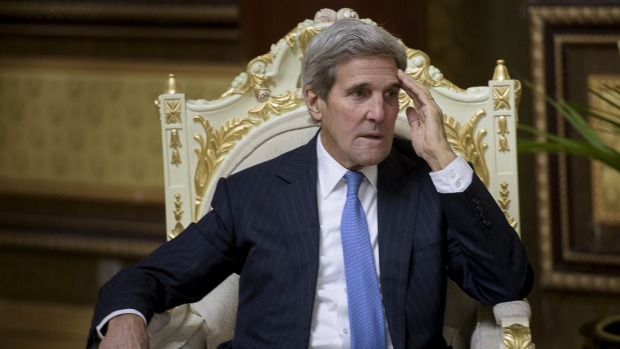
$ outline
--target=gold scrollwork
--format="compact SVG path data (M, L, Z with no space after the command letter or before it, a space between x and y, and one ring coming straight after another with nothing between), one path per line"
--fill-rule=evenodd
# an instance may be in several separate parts
M510 103L510 87L506 86L498 86L493 88L494 110L511 110Z
M285 112L296 108L303 103L303 99L298 95L297 91L289 91L280 95L270 96L266 102L262 103L249 111L249 117L241 118L234 118L228 121L218 130L212 127L208 121L203 117L199 115L194 116L194 121L199 122L205 130L206 140L202 135L198 134L194 137L198 142L200 146L195 149L198 159L195 175L196 200L194 210L194 218L198 218L201 209L207 186L215 170L222 160L224 155L229 152L240 139L249 132L250 128L263 122L268 121L271 115L280 115Z
M510 80L511 79L507 68L503 59L499 59L501 60L497 60L497 64L493 76L493 80L500 81ZM514 82L515 107L516 110L520 102L522 91L521 82L518 80L513 80ZM518 117L515 113L516 120L518 123Z
M196 195L194 219L198 218L207 187L216 168L222 161L224 156L244 135L248 133L251 127L260 123L260 120L249 118L234 118L227 121L219 130L212 127L208 121L200 115L196 115L193 120L200 123L203 127L206 135L206 139L200 134L195 134L195 138L200 145L194 149L198 157L198 161L194 178Z
M410 48L406 48L406 54L409 61L409 66L406 72L409 76L427 86L440 87L445 87L454 91L462 91L462 89L443 77L439 70L431 65L429 56L422 51ZM399 98L401 108L409 106L413 106L413 104L405 93L401 91Z
M516 113L517 110L518 112L518 107L520 104L521 97L522 93L522 86L520 81L518 80L514 80L514 85L515 103L515 115L517 125L518 123L518 113Z
M506 116L501 115L498 119L498 128L497 133L500 135L498 149L496 150L503 152L510 151L510 149L506 135L510 133L508 127L507 120Z
M167 124L172 124L181 123L181 101L179 100L168 100L166 101L165 102L165 110L166 120Z
M531 341L531 336L530 329L526 327L519 324L513 324L513 325L503 328L503 343L507 349L534 349Z
M489 172L484 155L488 145L481 140L486 134L486 129L481 129L475 135L474 133L477 123L487 113L483 110L480 110L470 117L470 121L466 125L461 125L457 120L450 116L444 114L444 125L448 140L451 145L458 153L462 155L464 159L472 163L477 174L487 187L490 181Z
M300 97L297 91L288 91L281 95L272 96L266 101L253 108L249 112L249 114L259 116L264 121L268 121L270 114L280 115L281 113L295 108L303 104L304 100Z
M172 153L171 164L177 166L181 164L182 163L179 151L179 148L182 147L182 146L179 135L178 130L174 129L171 132L171 137L169 147L173 149Z
M266 74L266 67L272 63L275 57L274 53L271 52L257 57L248 63L246 72L239 75L234 81L239 81L239 86L233 86L220 97L223 98L235 94L244 94L251 90L258 96L259 91L269 88L267 87L273 84L272 78Z
M518 225L518 223L510 214L508 210L511 201L509 197L510 192L508 189L509 184L505 181L500 182L500 198L498 201L499 205L506 218L511 226L516 229Z
M301 29L297 28L293 30L286 35L284 39L288 45L291 50L294 50L296 45L297 45L302 53L304 52L309 43L320 30L313 26L308 26Z
M175 226L172 231L168 233L168 239L172 239L179 235L184 229L184 227L181 221L183 214L181 197L181 193L175 193L174 197L175 197L173 213L175 218L176 222Z

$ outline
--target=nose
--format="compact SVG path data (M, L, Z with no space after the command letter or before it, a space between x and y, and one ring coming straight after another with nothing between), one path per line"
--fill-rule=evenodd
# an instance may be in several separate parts
M384 120L386 116L387 110L389 106L387 102L382 95L378 94L369 100L369 103L367 115L367 119L378 123Z

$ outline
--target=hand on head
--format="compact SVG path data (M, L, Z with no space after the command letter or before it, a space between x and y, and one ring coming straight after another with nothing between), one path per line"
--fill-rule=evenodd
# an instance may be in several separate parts
M409 96L412 100L415 107L409 107L406 111L406 115L411 128L411 137L412 145L417 154L428 162L434 172L446 167L456 156L449 145L443 124L443 113L425 86L406 75L400 68L397 75L401 83L401 87Z

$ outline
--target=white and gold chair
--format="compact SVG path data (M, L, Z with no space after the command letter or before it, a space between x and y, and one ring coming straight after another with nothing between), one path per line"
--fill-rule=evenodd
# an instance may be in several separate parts
M158 97L158 104L161 121L164 158L167 230L168 238L173 238L191 222L197 220L206 213L218 179L271 158L305 143L317 132L319 126L308 113L300 89L301 58L308 43L315 34L339 18L358 18L354 10L344 9L337 12L325 9L318 12L314 19L302 22L274 45L268 53L252 60L244 71L235 78L230 88L217 100L187 100L174 76L169 77L166 92ZM486 86L461 89L443 77L424 52L407 48L408 66L406 73L427 85L444 113L444 121L449 140L454 149L474 165L476 171L496 199L511 224L518 230L519 216L516 140L517 107L521 90L519 82L510 78L503 61L498 61L493 77ZM499 304L493 307L483 306L466 295L450 281L447 296L444 337L455 348L532 348L529 329L530 309L526 300ZM149 327L152 348L214 348L220 342L232 337L236 315L238 276L233 275L199 302L156 315ZM412 103L405 93L400 93L401 112L396 127L396 134L409 138L409 127L403 112Z

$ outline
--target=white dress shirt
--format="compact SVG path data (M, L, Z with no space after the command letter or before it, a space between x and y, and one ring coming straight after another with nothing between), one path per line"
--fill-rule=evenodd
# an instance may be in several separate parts
M317 143L318 176L317 193L320 229L319 252L319 266L310 338L310 349L346 349L350 347L348 305L340 227L342 213L346 199L347 185L343 177L347 170L330 156L323 146L319 135ZM377 187L378 167L374 165L361 169L366 178L360 186L358 195L366 215L377 277L380 275L379 264L377 204ZM443 170L430 173L431 178L439 193L463 192L471 182L473 171L462 157L458 157ZM389 332L387 331L387 349L393 348Z

